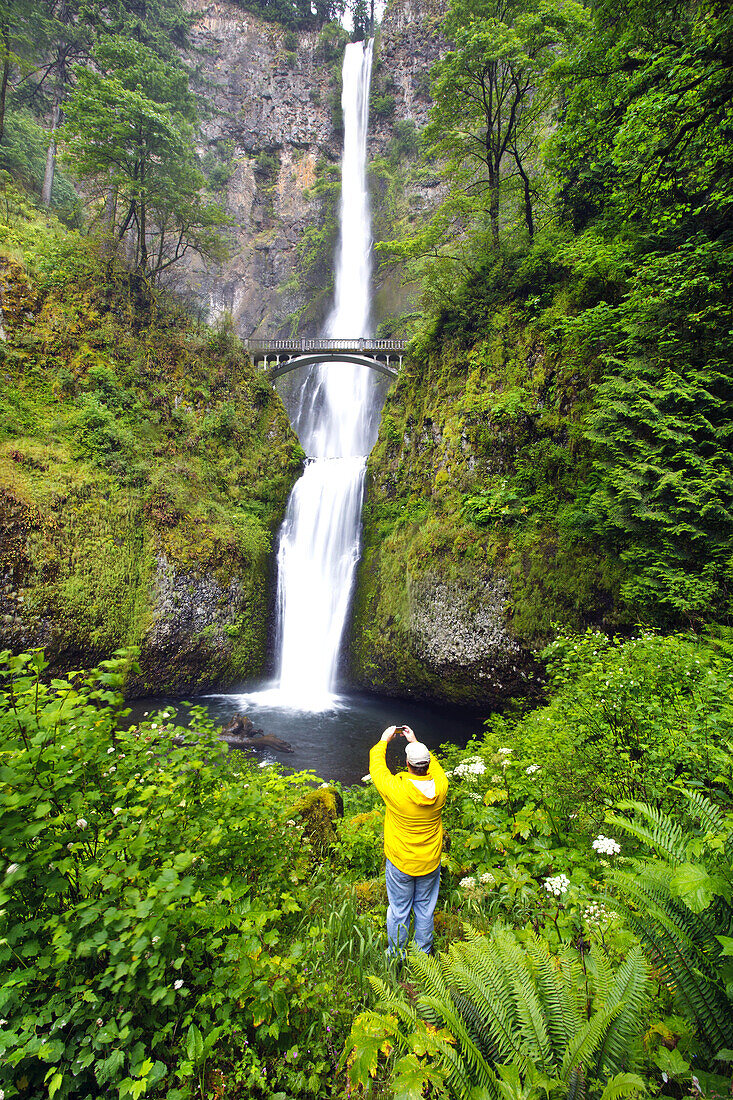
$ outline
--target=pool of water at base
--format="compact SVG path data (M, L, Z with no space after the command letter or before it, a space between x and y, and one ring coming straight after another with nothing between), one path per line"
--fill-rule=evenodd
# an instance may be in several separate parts
M370 695L340 694L333 697L327 710L308 711L273 703L266 684L256 688L199 696L191 701L203 707L214 722L223 725L238 714L246 714L258 729L289 742L294 752L285 754L269 750L259 751L256 757L263 763L278 763L290 770L312 770L323 780L337 780L346 785L357 784L368 771L369 750L388 725L409 725L432 751L445 742L464 746L472 736L482 734L483 716L431 705ZM163 709L175 710L178 724L189 725L188 709L181 700L168 697L152 697L131 701L128 722L133 725L147 713ZM393 741L388 747L388 762L394 771L405 766L405 741Z

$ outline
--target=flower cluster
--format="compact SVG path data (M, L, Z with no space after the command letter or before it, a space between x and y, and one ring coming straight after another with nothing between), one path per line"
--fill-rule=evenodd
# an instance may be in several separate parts
M525 773L530 776L541 770L539 765L535 764L531 764L525 769Z
M460 880L459 887L469 893L479 892L481 887L489 887L495 885L496 880L493 874L487 871L482 873L477 880L474 876L467 876Z
M547 878L544 883L544 887L548 893L561 898L567 891L570 884L568 877L562 873L555 876Z
M598 926L610 920L616 916L615 912L608 910L600 903L593 902L582 908L582 915L588 924Z
M473 756L462 762L455 767L452 774L457 777L470 777L483 775L486 770L486 766L483 760L480 756Z
M497 750L499 756L508 756L512 754L513 750L508 747L502 747Z
M85 818L80 818L76 820L76 825L81 829L86 829L88 826L88 822Z
M621 850L620 846L617 841L612 838L600 834L592 843L593 849L600 854L612 856L619 854Z

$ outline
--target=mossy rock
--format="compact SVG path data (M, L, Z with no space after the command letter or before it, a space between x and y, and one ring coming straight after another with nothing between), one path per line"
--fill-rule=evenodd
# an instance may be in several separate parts
M304 795L293 808L293 815L299 815L303 823L305 833L311 844L315 856L320 859L326 858L339 838L336 823L338 818L343 817L344 809L342 796L336 789L329 787L321 787Z

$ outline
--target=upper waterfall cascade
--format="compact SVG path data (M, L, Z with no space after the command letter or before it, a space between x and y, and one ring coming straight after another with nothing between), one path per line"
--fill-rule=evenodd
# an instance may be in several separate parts
M308 458L304 474L293 489L281 531L278 554L278 636L279 658L277 697L282 704L301 709L319 710L332 706L341 643L359 551L360 527L366 457L376 437L381 393L373 369L341 361L320 363L309 367L292 420ZM324 337L334 340L344 333L369 333L371 297L371 230L366 177L366 149L372 41L347 45L344 58L342 103L344 124L339 244L335 268L335 302Z

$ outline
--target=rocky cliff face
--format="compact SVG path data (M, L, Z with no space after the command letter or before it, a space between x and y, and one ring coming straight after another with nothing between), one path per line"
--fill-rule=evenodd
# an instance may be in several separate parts
M209 306L211 317L230 311L239 335L289 333L292 322L287 319L310 306L317 288L300 285L295 277L298 259L297 246L305 231L322 221L322 201L312 190L324 166L339 162L340 140L335 127L333 104L338 80L337 49L317 31L287 32L281 27L263 21L226 0L190 0L195 19L191 35L192 49L189 57L204 119L200 134L200 154L215 183L223 184L218 194L232 222L229 232L230 258L221 265L194 259L176 275L178 289Z
M232 222L229 229L230 257L221 264L193 258L172 277L178 290L209 307L210 318L229 311L240 336L310 334L319 332L331 305L331 268L337 233L338 173L342 141L340 126L340 73L346 34L334 25L295 33L263 21L226 0L188 0L195 17L189 61L195 73L193 84L205 116L200 135L200 154L214 184L222 183L218 194ZM437 31L441 0L395 0L387 7L377 41L369 153L374 159L388 152L398 122L419 129L426 123L429 101L428 69L442 47ZM428 178L402 186L402 205L418 214L434 204L438 183ZM388 222L376 235L390 236L394 222ZM374 182L375 204L380 205L379 184Z

